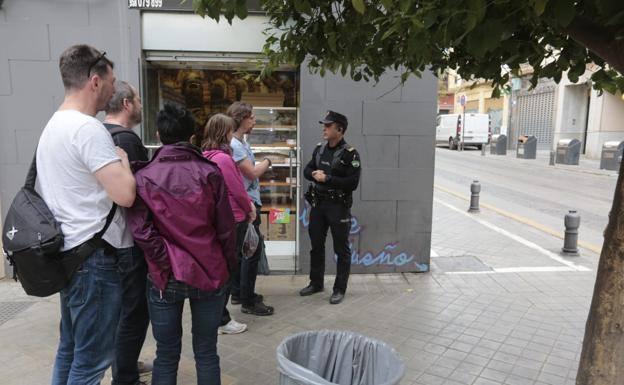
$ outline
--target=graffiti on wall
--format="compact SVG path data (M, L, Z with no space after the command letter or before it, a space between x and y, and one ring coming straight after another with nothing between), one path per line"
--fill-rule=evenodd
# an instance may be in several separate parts
M354 237L362 234L364 227L359 222L358 217L352 216L351 220L350 237L350 248L352 252L351 261L351 265L360 265L367 267L377 265L401 267L411 263L420 271L425 272L429 270L429 265L425 263L419 263L415 262L415 256L407 251L400 250L398 242L387 243L380 251L373 252L371 251L363 251L357 250L354 244ZM299 219L306 230L309 225L309 215L311 208L310 204L305 200L304 207ZM337 259L336 254L333 259Z

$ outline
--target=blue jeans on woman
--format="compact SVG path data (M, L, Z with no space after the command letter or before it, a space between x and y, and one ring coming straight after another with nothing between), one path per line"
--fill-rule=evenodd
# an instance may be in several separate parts
M201 290L170 278L165 291L159 291L148 278L148 305L153 335L157 343L156 356L152 373L152 385L175 385L177 380L177 373L182 347L182 316L185 299L189 298L192 317L192 336L193 350L196 364L197 380L197 385L221 385L220 374L219 357L217 353L217 337L227 290L227 285L218 290L210 292Z
M104 249L96 249L82 264L73 275L71 281L60 293L61 320L60 325L60 339L53 371L52 385L93 385L100 384L106 370L111 364L114 354L114 340L121 307L121 280L118 268L118 260L115 253L106 254Z

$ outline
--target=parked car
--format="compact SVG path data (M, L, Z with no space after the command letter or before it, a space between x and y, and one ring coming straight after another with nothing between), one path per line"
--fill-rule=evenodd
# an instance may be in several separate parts
M439 115L437 119L436 136L436 144L447 144L450 150L457 149L463 138L464 146L475 146L480 149L484 145L489 144L491 137L491 128L490 119L488 114L474 113L468 113L464 114L457 114ZM465 122L462 121L465 116Z

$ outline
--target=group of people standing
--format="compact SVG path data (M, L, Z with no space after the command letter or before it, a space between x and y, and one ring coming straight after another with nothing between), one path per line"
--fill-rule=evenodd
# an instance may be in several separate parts
M252 105L235 101L224 114L213 115L199 133L192 113L177 104L166 103L156 116L157 135L162 144L150 160L146 149L132 128L142 121L141 97L132 85L115 79L113 62L104 53L88 45L75 45L62 52L59 65L66 98L44 128L36 151L37 189L60 224L65 238L63 253L83 253L87 243L94 249L71 274L70 282L60 293L61 318L59 343L51 384L99 385L106 369L112 365L113 385L141 384L139 373L152 369L152 384L175 384L182 345L182 314L185 301L189 299L192 321L192 337L198 384L220 384L219 358L217 354L217 335L243 333L248 326L233 319L226 306L240 304L242 313L270 317L275 311L255 289L263 242L260 230L260 177L272 166L269 158L257 162L245 136L256 126ZM348 243L351 194L359 180L359 156L342 138L347 127L346 117L330 111L322 122L326 144L318 146L304 173L313 183L308 200L312 206L310 233L313 241L311 283L299 293L306 296L323 290L324 242L330 228L338 258L338 273L330 303L337 304L344 299L351 260ZM150 321L157 347L153 368L138 361ZM242 256L243 242L250 224L260 237L259 246L251 256ZM100 110L107 113L103 124L94 117Z

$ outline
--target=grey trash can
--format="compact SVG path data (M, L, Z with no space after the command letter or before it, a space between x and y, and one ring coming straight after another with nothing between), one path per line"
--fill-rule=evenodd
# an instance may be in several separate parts
M573 165L578 165L579 163L581 147L581 142L577 139L563 139L558 141L556 151L556 163L560 164Z
M519 137L518 141L517 152L517 158L526 159L536 159L537 145L537 138L534 136L528 136L524 135Z
M507 151L507 136L503 134L499 134L501 135L494 135L492 136L490 149L491 154L496 155L506 155Z
M624 148L624 141L620 142L616 141L608 141L603 144L600 165L600 169L619 171L621 161L623 156Z
M299 333L288 337L281 342L277 349L278 368L280 372L279 385L397 385L404 375L405 367L395 350L383 342L372 339L349 331L319 330Z

